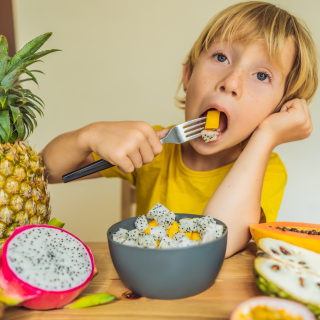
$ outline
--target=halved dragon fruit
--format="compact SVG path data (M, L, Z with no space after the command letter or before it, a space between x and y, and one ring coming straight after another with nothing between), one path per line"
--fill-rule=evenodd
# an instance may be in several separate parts
M86 287L97 271L95 267L94 258L89 248L79 239L70 233L57 227L46 225L30 225L17 228L6 242L3 248L1 257L0 282L0 286L2 290L0 294L0 301L8 305L20 305L28 308L42 310L60 308L75 299Z

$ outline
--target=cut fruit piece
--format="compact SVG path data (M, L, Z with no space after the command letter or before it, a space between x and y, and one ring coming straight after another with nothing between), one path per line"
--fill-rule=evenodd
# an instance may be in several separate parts
M220 134L219 132L215 131L214 131L210 129L211 130L203 130L201 131L201 135L203 139L206 143L216 140Z
M272 222L270 223L254 224L250 225L250 230L256 244L258 244L260 239L265 238L271 238L281 240L306 249L314 251L320 254L320 225L318 224L299 223L291 222Z
M263 294L275 297L280 297L285 299L294 300L307 306L316 316L320 316L320 291L319 287L320 279L318 275L299 269L291 265L272 259L268 259L259 257L255 259L254 266L254 270L256 282L260 290Z
M179 223L175 221L174 221L172 225L168 230L168 235L171 239L172 237L173 239L174 233L179 231Z
M14 305L18 304L27 308L41 310L60 308L75 299L85 288L96 272L93 255L88 247L79 239L67 231L52 226L42 225L36 225L32 226L24 226L16 229L4 245L1 257L0 284L2 290L0 294L0 301L9 305ZM77 263L71 262L76 259Z
M207 116L206 120L205 129L218 129L219 125L220 113L220 111L215 110L211 110L207 112Z
M95 293L97 294L93 294L82 297L63 307L63 308L68 309L74 309L85 308L104 304L108 303L114 300L116 296L105 293Z
M199 240L200 242L201 238L198 232L196 231L197 232L192 232L191 239L192 240Z
M293 245L283 241L269 238L264 238L259 240L258 246L259 250L258 252L258 256L266 257L267 256L272 258L289 264L297 268L304 270L308 272L314 273L320 276L320 254L310 250Z
M247 300L243 302L236 306L231 315L230 320L254 320L263 319L274 320L278 319L285 320L316 320L316 319L310 310L302 305L296 302L278 298L275 298L258 296Z

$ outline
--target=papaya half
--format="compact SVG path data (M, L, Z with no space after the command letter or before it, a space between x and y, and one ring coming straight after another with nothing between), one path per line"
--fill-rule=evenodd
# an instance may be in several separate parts
M250 226L250 231L253 238L256 244L258 244L259 240L263 238L271 238L284 241L300 247L301 247L320 253L320 224L314 224L295 222L270 222L272 223L252 224Z

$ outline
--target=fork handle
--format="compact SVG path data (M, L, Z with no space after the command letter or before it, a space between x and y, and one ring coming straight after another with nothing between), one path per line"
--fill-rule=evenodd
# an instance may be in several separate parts
M66 174L62 176L63 182L66 183L86 176L112 167L115 166L109 162L105 160L101 159L88 165L74 171Z

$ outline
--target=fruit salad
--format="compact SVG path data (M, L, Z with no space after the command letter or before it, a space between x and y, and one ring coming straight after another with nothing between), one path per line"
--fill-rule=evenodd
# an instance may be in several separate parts
M210 216L202 216L198 218L186 218L182 219L178 222L175 221L175 214L160 203L157 203L148 213L147 215L141 215L136 218L135 223L136 229L128 230L121 228L111 236L113 240L124 245L147 248L156 248L163 249L193 246L208 242L221 237L224 231L223 225L216 224L215 219Z

